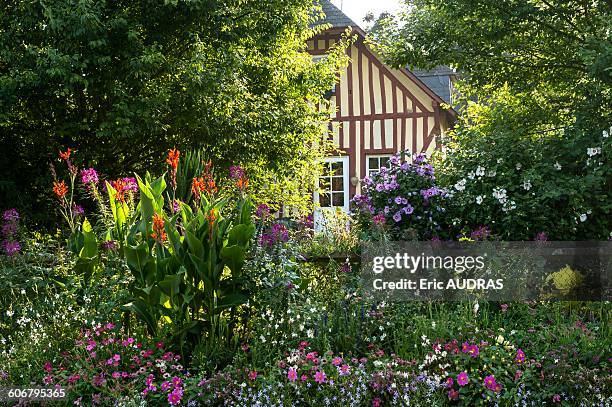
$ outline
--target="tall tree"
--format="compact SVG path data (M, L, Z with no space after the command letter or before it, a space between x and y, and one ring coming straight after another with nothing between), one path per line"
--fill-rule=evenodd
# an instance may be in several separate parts
M335 65L341 58L315 65L304 51L305 41L313 32L309 27L314 17L312 0L269 0L264 6L257 0L101 0L97 1L55 0L6 0L0 11L0 189L16 191L14 197L37 197L36 192L48 187L47 163L55 158L58 150L69 146L78 151L78 156L114 176L161 161L162 153L170 147L189 148L205 147L210 157L219 162L257 165L261 177L270 178L272 173L281 179L302 173L317 151L310 148L321 134L321 122L327 118L315 108L335 79ZM0 207L7 205L8 191L0 199Z
M608 239L612 229L610 184L612 180L612 168L609 163L612 146L609 136L612 123L612 2L608 0L408 0L400 24L387 24L378 32L373 33L389 61L394 65L426 68L442 64L456 67L464 78L462 117L448 137L446 154L442 164L451 185L457 185L461 217L454 222L468 228L486 224L507 239L530 239L538 232L545 232L555 239Z

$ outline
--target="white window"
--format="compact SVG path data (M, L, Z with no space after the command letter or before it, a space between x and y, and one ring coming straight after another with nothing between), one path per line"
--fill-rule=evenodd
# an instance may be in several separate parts
M314 215L315 229L321 230L323 218L323 211L334 211L338 208L348 213L349 209L349 160L347 156L342 157L325 158L323 171L316 185L314 196L314 201L316 205Z
M381 167L387 166L387 162L392 157L389 155L367 155L366 158L366 172L367 176L371 176L374 173L378 172Z

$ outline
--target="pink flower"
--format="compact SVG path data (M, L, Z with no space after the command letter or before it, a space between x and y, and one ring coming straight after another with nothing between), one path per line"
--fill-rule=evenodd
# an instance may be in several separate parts
M121 376L120 372L115 371L115 372L112 373L112 377L115 379L121 378L119 377Z
M287 377L289 381L294 382L297 380L298 375L297 374L297 370L294 368L292 368L288 370Z
M504 313L507 312L508 306L508 304L501 304L500 307L501 307L501 311Z
M111 330L116 326L112 323L107 323L105 327L107 330Z
M469 380L469 378L466 372L464 371L457 376L457 383L462 387L468 384Z
M175 388L173 391L168 394L168 401L170 405L179 405L183 394L183 392L181 388Z
M372 402L372 407L380 407L381 403L381 399L379 398L374 398Z
M82 183L86 185L93 184L97 184L99 180L98 174L94 168L88 168L90 169L85 169L81 170L80 175L81 173L81 179Z
M250 371L248 374L249 381L250 380L254 380L256 379L258 375L257 371Z
M521 370L517 370L515 373L515 375L514 380L517 381L522 377L523 372Z
M350 370L350 369L349 365L345 364L343 364L340 368L340 373L341 375L345 375L349 374Z
M340 357L335 357L332 361L332 365L337 366L341 365L342 361L342 358Z
M553 394L552 400L554 403L558 403L561 402L561 396L559 394L555 394L554 396Z
M454 382L453 378L452 377L448 377L446 380L446 385L449 389L450 388L453 386Z
M319 383L320 384L324 383L326 379L326 377L325 373L321 371L317 371L315 374L314 378L315 382Z
M181 386L182 382L182 381L179 377L175 376L172 379L172 384L176 387Z
M484 380L484 384L487 389L495 391L497 383L493 375L488 375L490 376L486 376Z
M44 369L46 372L50 372L52 371L52 367L51 363L47 361L47 363L46 361L44 365Z
M118 354L114 354L113 356L113 360L118 362L119 360L120 362L121 356Z
M515 360L518 363L516 364L520 364L524 362L526 357L525 358L525 354L523 350L519 348L516 355Z
M301 376L301 381L304 382L308 380L308 376L304 374Z
M164 347L164 343L162 342L157 342L156 346L158 349L162 349Z
M454 389L450 389L448 393L448 398L452 400L454 400L458 399L459 395L459 393L458 391Z
M477 345L471 345L467 353L472 357L475 358L479 355L479 349Z
M161 386L162 391L166 391L170 389L172 387L170 382L166 381L164 381Z

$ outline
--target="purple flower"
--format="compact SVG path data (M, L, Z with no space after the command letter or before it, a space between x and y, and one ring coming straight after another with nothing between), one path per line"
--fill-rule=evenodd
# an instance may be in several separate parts
M402 217L401 218L401 214L400 212L396 212L393 216L393 219L396 223L401 221Z
M18 254L21 249L19 242L13 241L4 241L3 246L4 250L8 256L13 256L17 254Z
M16 235L18 226L16 222L7 222L9 223L5 223L2 227L2 235L6 238L11 238L15 233Z
M546 232L541 231L536 234L535 239L537 241L542 241L540 242L548 241L548 236L546 233Z
M265 218L270 214L270 210L268 206L265 204L260 204L257 208L256 212L256 216L260 218Z
M168 401L170 405L176 405L180 404L181 399L183 395L183 391L182 388L178 387L168 394Z
M391 157L389 161L393 164L396 165L398 164L400 160L398 156L396 155L395 155Z
M91 184L98 184L99 180L99 177L97 171L93 168L88 168L90 169L85 169L81 170L80 175L81 173L81 179L82 183L88 186Z
M7 210L3 212L3 220L6 222L15 222L19 220L20 218L19 214L15 208L13 208Z
M76 216L81 216L84 214L84 210L83 207L75 203L72 207L73 214Z
M381 192L384 191L385 188L384 185L379 183L380 184L377 184L375 188L377 192Z
M117 245L115 241L113 240L106 240L108 241L104 241L101 245L102 249L109 251L112 250L116 249Z
M490 236L491 233L487 226L481 226L475 230L471 232L470 237L475 240L483 240Z
M137 192L138 190L138 184L135 178L133 177L125 177L122 179L125 184L125 190L128 191Z
M422 154L414 155L413 158L415 164L419 164L425 161L426 159L426 155L421 153Z
M466 372L464 371L457 376L457 383L462 387L468 384L469 380L469 378Z
M402 210L406 215L410 215L411 214L414 212L414 208L409 204L407 204Z
M402 204L402 197L398 196L394 199L394 202L398 205Z
M180 205L178 200L173 200L172 205L172 209L173 213L178 213L180 210Z
M245 173L243 169L239 166L230 166L229 170L230 178L233 179L240 179L244 177Z

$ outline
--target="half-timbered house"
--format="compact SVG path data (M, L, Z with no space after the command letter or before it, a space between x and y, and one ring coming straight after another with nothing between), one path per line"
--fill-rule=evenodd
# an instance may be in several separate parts
M439 145L439 135L453 123L455 111L441 107L446 102L413 73L406 69L395 69L385 64L365 42L365 32L328 0L321 0L320 3L326 16L320 23L328 25L328 29L308 41L308 50L315 60L324 57L328 51L341 37L348 27L358 39L346 50L351 61L342 73L330 97L333 141L342 154L327 158L325 164L326 169L314 198L319 207L318 211L339 207L348 212L350 198L360 191L360 179L383 166L391 155L403 150L414 152L430 152Z

